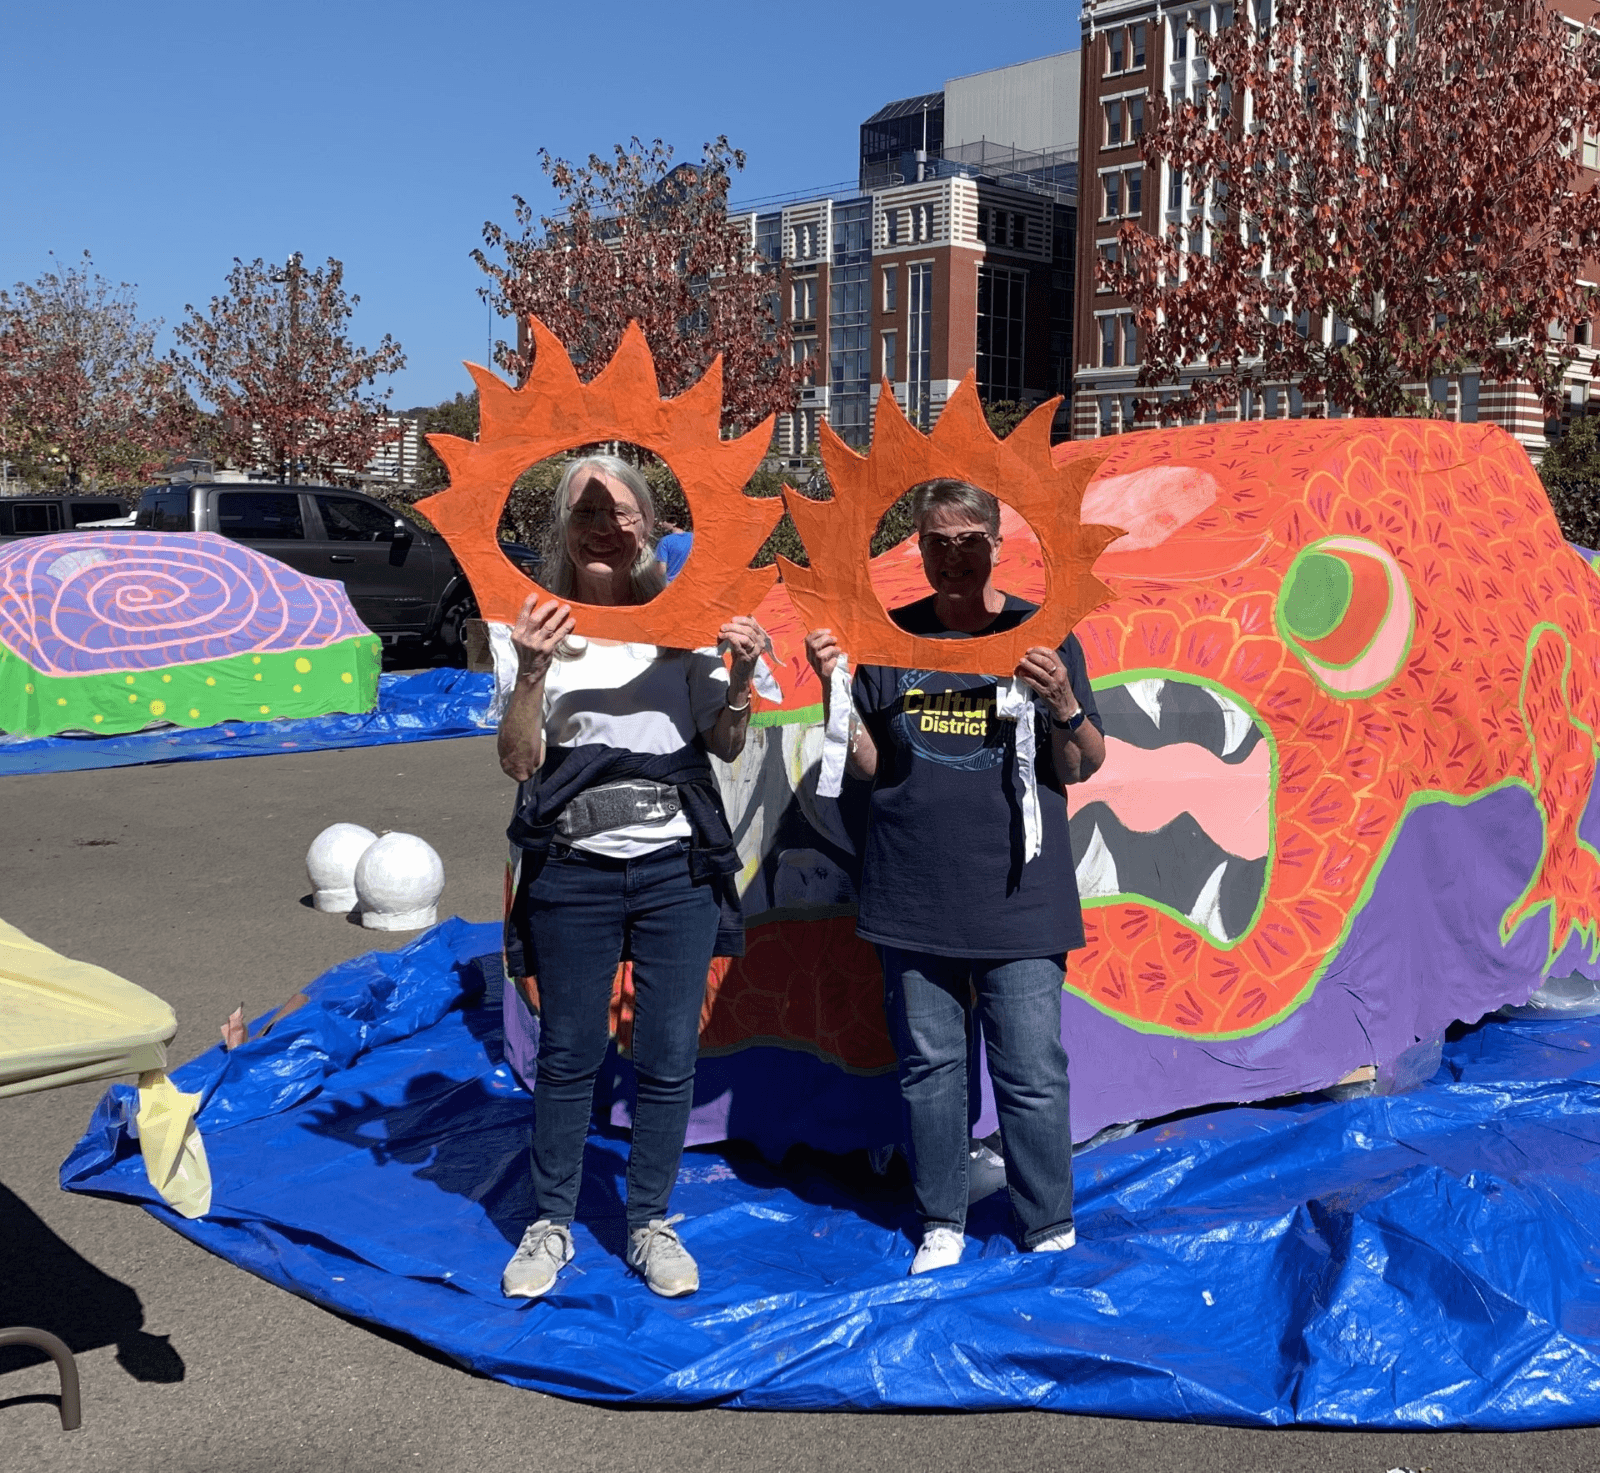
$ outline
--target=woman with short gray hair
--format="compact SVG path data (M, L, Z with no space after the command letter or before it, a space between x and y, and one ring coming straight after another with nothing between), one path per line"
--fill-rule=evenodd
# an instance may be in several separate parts
M1071 633L1059 646L1029 648L1011 676L979 676L867 666L855 671L847 771L872 783L856 931L877 947L884 968L886 1012L897 1052L921 1241L909 1269L913 1275L958 1263L963 1251L969 1173L968 1038L980 1022L1002 1131L1006 1177L1024 1248L1041 1252L1074 1245L1067 1057L1060 1038L1065 952L1085 944L1062 785L1087 779L1104 763L1105 747L1082 648ZM1002 541L999 503L990 493L961 481L936 479L913 488L912 507L929 597L891 612L900 628L925 638L962 639L1004 632L1032 616L1036 606L994 588L992 572ZM1030 786L1019 768L1018 720L1007 715L1013 678L1033 695L1020 720L1032 723L1039 848L1031 849L1021 807ZM828 629L808 634L806 650L827 697L834 665L845 655Z

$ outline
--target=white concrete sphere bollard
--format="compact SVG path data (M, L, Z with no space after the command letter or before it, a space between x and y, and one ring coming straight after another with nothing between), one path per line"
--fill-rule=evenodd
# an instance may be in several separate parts
M364 928L401 931L431 927L437 920L436 904L444 887L443 863L435 850L418 836L393 832L382 835L360 858L354 879Z
M358 862L367 849L376 841L377 835L364 827L349 823L336 823L322 831L312 843L306 857L306 871L314 892L314 906L318 911L347 913L356 905L355 874Z

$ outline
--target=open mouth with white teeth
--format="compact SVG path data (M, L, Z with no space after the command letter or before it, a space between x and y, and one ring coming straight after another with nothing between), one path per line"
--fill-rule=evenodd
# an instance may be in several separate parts
M1095 689L1107 741L1107 763L1091 780L1067 789L1079 893L1086 905L1116 900L1150 903L1187 920L1216 943L1235 943L1250 929L1263 901L1273 839L1273 744L1260 720L1234 696L1186 676L1129 679Z

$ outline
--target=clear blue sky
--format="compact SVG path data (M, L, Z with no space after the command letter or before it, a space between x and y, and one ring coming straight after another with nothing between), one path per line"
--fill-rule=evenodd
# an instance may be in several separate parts
M911 7L874 0L800 8L746 4L565 0L561 3L277 3L54 0L12 7L5 26L5 94L0 106L0 285L31 278L89 248L103 276L135 284L142 314L172 323L220 290L233 258L339 257L360 303L354 335L369 344L388 331L405 346L409 367L393 382L396 407L435 401L470 386L459 360L483 361L489 320L474 291L483 278L468 257L487 218L509 224L513 192L549 207L536 149L579 158L636 134L673 143L680 159L698 157L701 143L723 132L749 156L736 201L852 179L860 121L887 100L939 88L946 78L1076 47L1078 5L1022 0L1000 7L932 0Z

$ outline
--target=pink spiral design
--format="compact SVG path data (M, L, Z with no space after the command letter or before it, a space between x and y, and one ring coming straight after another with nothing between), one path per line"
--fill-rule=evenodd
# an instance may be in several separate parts
M323 647L366 632L339 583L310 577L216 534L103 531L54 535L0 547L0 642L45 675L66 675L143 670L254 653Z

